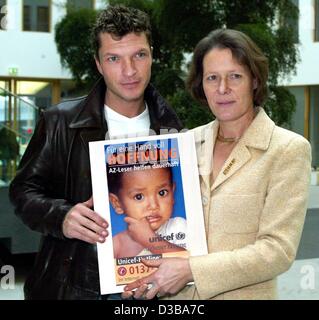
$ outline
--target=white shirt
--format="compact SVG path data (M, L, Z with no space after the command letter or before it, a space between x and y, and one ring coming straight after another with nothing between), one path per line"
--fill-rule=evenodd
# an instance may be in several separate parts
M131 118L125 116L115 111L106 105L105 106L105 118L107 122L109 139L114 139L131 137L144 136L148 136L149 134L150 125L149 110L147 105L145 102L145 110L140 114L135 117Z

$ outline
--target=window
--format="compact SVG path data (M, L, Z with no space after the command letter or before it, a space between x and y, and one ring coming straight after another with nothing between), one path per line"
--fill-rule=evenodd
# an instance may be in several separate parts
M6 5L6 1L4 0L0 0L0 30L6 30L6 16L5 18L7 10Z
M48 30L49 12L48 7L41 7L43 6L37 8L37 29L38 31L42 31L45 32L50 30Z
M319 41L319 0L315 0L315 29L315 41Z
M31 27L31 6L25 5L24 4L23 13L23 30L30 31L28 30L32 30Z
M312 164L314 167L319 168L319 123L318 119L319 117L319 86L311 86L310 89L310 109L309 130L309 136L312 147Z
M94 0L67 0L67 9L68 11L72 10L83 9L81 8L93 9L94 7Z
M23 31L31 31L50 32L50 0L23 0Z

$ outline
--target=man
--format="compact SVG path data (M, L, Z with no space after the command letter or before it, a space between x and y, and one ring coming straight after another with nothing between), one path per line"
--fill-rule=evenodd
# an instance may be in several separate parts
M44 236L34 269L25 284L25 299L100 299L96 246L96 242L104 242L108 234L107 229L108 223L93 211L93 205L89 163L88 142L122 135L143 134L150 129L159 133L161 128L181 130L181 125L176 115L149 83L151 72L152 57L150 23L146 14L138 10L119 6L109 7L101 13L94 28L95 61L102 78L87 97L61 103L43 112L32 139L23 157L16 177L11 184L10 197L16 208L16 212L31 229L41 232Z

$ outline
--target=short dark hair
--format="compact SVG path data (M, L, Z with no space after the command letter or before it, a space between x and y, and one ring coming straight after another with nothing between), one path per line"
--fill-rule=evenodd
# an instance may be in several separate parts
M186 81L186 85L192 96L198 101L206 105L208 104L204 93L202 80L203 76L203 61L206 54L214 48L225 49L230 49L233 55L240 64L246 66L251 73L253 78L257 79L257 89L254 90L253 98L255 106L262 106L267 99L268 91L267 83L269 70L268 67L268 60L256 44L246 35L240 31L229 29L218 29L210 33L200 41L195 48L188 77Z
M101 46L100 37L100 33L110 33L114 37L119 39L126 35L130 33L136 33L138 34L144 32L151 48L152 44L151 27L149 16L144 12L140 10L133 8L127 7L123 5L116 5L114 6L109 6L98 15L96 22L92 30L93 36L93 46L96 58L98 58L98 52Z

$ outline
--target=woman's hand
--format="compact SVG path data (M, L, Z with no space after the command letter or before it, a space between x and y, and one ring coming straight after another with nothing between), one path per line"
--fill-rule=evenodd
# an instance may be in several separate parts
M147 260L143 259L142 261L146 266L159 268L155 272L148 276L128 284L124 289L123 298L126 299L132 296L136 299L151 299L157 296L173 295L180 291L188 282L193 281L193 279L188 258L165 258L158 260ZM137 290L133 292L134 288Z

